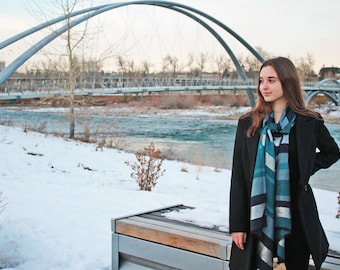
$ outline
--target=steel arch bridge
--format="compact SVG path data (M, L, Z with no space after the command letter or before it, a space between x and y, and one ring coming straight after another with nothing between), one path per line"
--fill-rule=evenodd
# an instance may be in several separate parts
M337 106L339 106L340 94L340 80L337 80L333 78L327 78L319 82L313 87L309 89L306 89L305 92L307 93L306 98L306 103L308 104L311 100L314 97L321 94L324 95L330 99Z
M131 5L149 5L172 10L189 17L190 18L198 23L214 36L230 57L239 75L245 84L248 82L246 74L242 66L229 46L220 35L216 32L212 26L200 18L202 17L206 19L215 26L218 26L235 38L239 42L262 63L264 59L256 50L234 31L220 21L202 11L189 6L178 3L166 1L156 1L150 0L148 1L131 1L102 5L89 8L74 12L68 15L61 16L36 26L14 36L0 43L0 50L12 44L17 41L26 37L49 26L53 25L66 20L71 17L82 15L81 17L75 19L59 28L54 32L48 35L35 44L17 58L4 69L0 74L0 85L24 63L37 52L69 29L90 19L98 15L111 10ZM253 90L246 90L250 104L253 106L255 105Z

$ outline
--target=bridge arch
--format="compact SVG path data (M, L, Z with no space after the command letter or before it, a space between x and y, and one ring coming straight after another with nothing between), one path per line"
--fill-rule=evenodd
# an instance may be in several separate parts
M333 83L336 85L338 85L340 88L340 84L339 80L337 80L334 78L327 78L322 80L316 84L316 87L320 87L326 84Z
M314 88L310 91L307 92L306 100L306 104L308 104L312 99L314 97L321 94L327 97L337 106L339 105L339 99L336 95L340 93L340 81L335 79L336 78L326 78L317 83Z
M230 48L220 35L208 24L195 15L196 14L202 16L233 36L237 40L261 62L265 59L251 46L246 41L230 28L215 18L199 10L189 6L173 2L165 1L159 1L148 0L144 1L130 1L122 3L108 4L85 9L71 13L69 17L85 14L82 17L75 19L68 24L66 24L44 38L42 39L26 51L17 58L0 73L0 85L25 62L37 52L49 43L69 29L94 17L104 12L114 9L130 5L149 5L156 6L173 10L189 17L197 22L211 33L223 47L232 60L241 78L245 82L247 82L247 77L243 68ZM57 23L66 19L69 16L61 16L54 19L27 30L0 43L0 49L5 47L31 34L49 26ZM248 90L247 93L251 106L255 105L253 91Z

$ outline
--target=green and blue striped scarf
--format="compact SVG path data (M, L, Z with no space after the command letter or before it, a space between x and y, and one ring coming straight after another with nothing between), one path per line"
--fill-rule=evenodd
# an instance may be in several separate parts
M273 112L266 116L263 121L263 128L261 129L255 166L251 194L251 232L258 236L257 255L257 269L266 270L273 269L273 257L277 255L280 261L284 261L284 237L290 233L291 229L290 200L290 186L288 156L289 142L289 135L291 128L295 122L296 115L288 106L281 117L279 123L275 123Z

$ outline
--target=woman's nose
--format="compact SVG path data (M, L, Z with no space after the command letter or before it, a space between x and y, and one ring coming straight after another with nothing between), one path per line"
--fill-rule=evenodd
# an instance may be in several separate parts
M268 82L264 81L262 83L262 88L265 89L268 87Z

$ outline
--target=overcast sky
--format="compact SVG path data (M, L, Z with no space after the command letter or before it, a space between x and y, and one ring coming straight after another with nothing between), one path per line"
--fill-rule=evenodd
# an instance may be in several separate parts
M275 0L185 0L179 0L174 2L185 4L201 10L221 21L236 32L254 47L259 47L273 55L281 55L293 58L304 57L309 53L314 57L316 73L323 66L340 66L340 0L302 0L298 1L292 0L279 1ZM1 15L0 20L0 42L9 37L37 24L45 20L43 16L37 16L37 11L31 1L23 0L0 0ZM23 46L19 48L12 46L13 50L0 51L0 60L6 60L7 64L18 56L18 51L28 49ZM186 28L186 23L178 23L178 18L176 24L170 23L166 25L167 29L156 30L160 32L183 31L181 37L190 37L191 33L185 34ZM131 17L125 22L125 26L139 21L135 18L146 14L144 7L143 12L135 12L125 13L121 10L120 17L126 14ZM200 46L207 46L206 51L212 51L216 49L209 42L199 41ZM180 17L167 11L171 15L158 18L160 20L169 20ZM118 2L124 1L107 1L94 0L94 5ZM54 0L36 0L32 2L42 3L47 2L51 4ZM157 10L157 14L163 14L160 8L147 7ZM153 12L147 15L156 17ZM174 29L170 28L174 24ZM129 42L127 38L124 42ZM125 47L130 46L126 43ZM168 38L172 38L170 34Z

